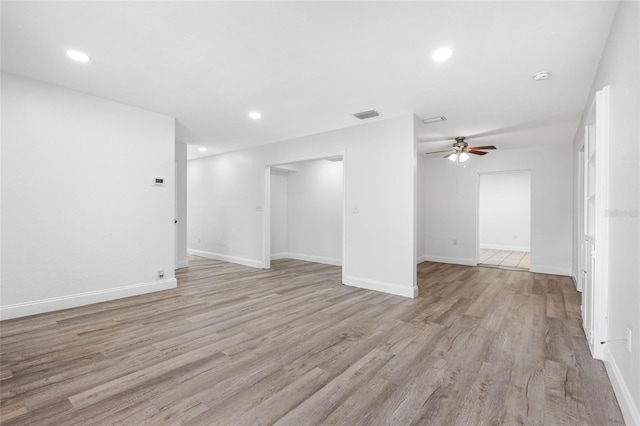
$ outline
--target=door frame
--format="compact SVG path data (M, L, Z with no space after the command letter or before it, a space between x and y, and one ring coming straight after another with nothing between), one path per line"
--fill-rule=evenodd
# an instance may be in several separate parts
M323 160L331 158L342 157L343 164L342 197L342 283L344 283L345 272L347 263L346 248L346 231L347 207L346 203L347 177L347 155L346 151L340 151L322 155L298 158L266 164L264 171L263 216L263 250L262 269L270 269L271 265L271 171L272 167L295 163L311 161Z
M479 235L480 231L479 215L480 205L480 193L481 175L508 174L525 172L529 172L529 192L530 190L529 199L530 204L529 211L530 215L529 224L529 244L530 248L529 253L531 259L533 244L532 246L533 229L532 225L533 221L533 217L532 213L533 209L532 197L533 191L533 171L530 168L518 169L498 171L477 172L476 207L476 266L480 264L480 258L479 254L480 250L480 239Z
M600 342L607 340L608 328L608 296L609 274L609 231L608 227L609 199L610 113L610 87L606 86L596 92L587 116L595 113L594 122L596 127L595 132L595 156L596 160L595 173L594 243L594 251L593 292L591 296L593 301L593 310L592 314L593 330L584 330L593 357L597 359L604 359L604 347ZM588 155L589 133L587 128L590 124L588 121L585 125L585 148L583 174L583 179L586 179ZM584 224L587 223L585 203L581 205ZM585 229L582 228L579 237L581 246L585 237ZM584 292L589 290L585 285L582 300L585 300ZM580 250L579 255L584 255L584 251Z

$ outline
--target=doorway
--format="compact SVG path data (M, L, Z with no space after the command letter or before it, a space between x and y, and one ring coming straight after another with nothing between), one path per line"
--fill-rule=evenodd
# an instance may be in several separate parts
M478 266L506 269L529 271L530 265L531 211L531 174L528 170L479 174L478 217Z
M270 269L272 261L277 262L283 259L293 259L339 266L344 265L344 209L345 177L344 154L320 158L308 159L268 166L265 172L265 197L264 250L263 268Z

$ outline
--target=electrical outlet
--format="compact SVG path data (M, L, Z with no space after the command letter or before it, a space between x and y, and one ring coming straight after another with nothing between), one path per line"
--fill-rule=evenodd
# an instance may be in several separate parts
M628 352L631 352L632 350L632 333L630 328L628 328L627 327L626 332L627 348Z
M158 272L158 278L160 279L164 278L164 271L163 269L159 269Z

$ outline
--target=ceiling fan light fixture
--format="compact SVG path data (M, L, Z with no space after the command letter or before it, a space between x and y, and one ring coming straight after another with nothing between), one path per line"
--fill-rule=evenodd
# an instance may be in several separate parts
M464 162L468 160L469 159L469 155L468 154L463 152L463 153L458 154L460 155L459 161L462 162Z
M452 153L452 154L447 157L447 158L453 162L455 162L457 158L457 153Z

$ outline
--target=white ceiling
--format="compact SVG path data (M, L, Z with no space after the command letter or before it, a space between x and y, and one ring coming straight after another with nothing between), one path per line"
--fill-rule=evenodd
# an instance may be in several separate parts
M581 1L373 2L19 2L2 1L2 70L177 117L177 140L188 143L190 159L202 155L196 148L206 146L208 155L359 124L353 113L375 108L381 115L377 120L412 113L424 118L444 114L449 121L421 126L419 138L431 141L447 137L485 135L469 139L470 145L492 143L502 148L541 144L570 143L577 126L618 2ZM431 61L431 51L446 44L454 50L453 58L443 64ZM64 52L72 47L91 56L91 62L83 64L69 60ZM535 82L530 75L543 69L553 72L549 81ZM446 147L450 142L420 143L420 152ZM262 113L263 119L255 122L246 116L252 109Z

